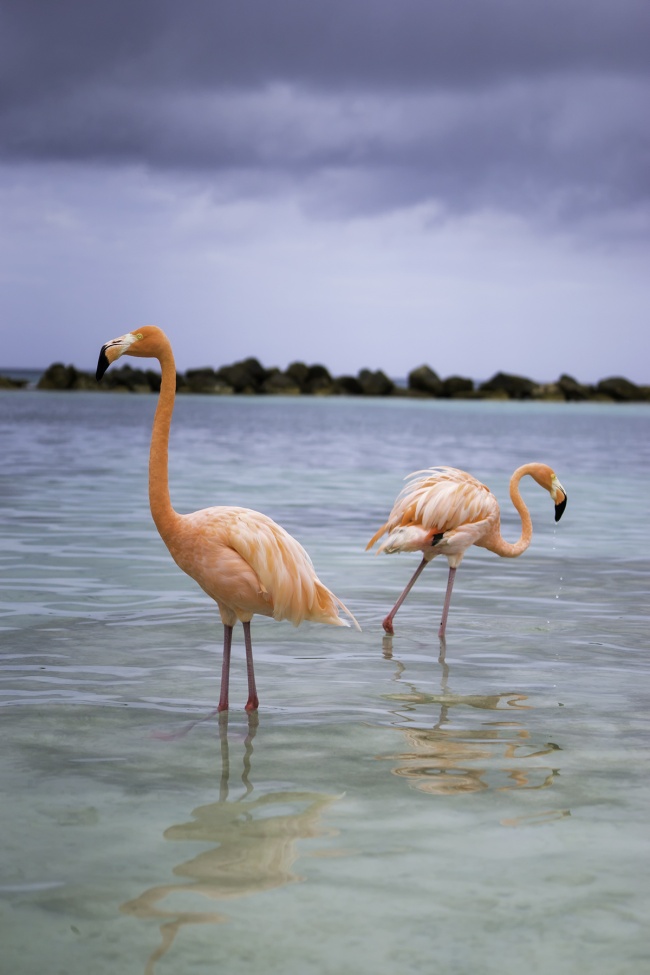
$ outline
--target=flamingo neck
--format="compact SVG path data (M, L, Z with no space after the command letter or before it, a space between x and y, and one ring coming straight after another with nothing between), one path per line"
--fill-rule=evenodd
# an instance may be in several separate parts
M501 557L512 558L518 557L529 547L532 536L532 521L527 507L523 500L519 488L519 481L527 474L532 474L532 469L539 465L528 464L520 467L513 473L510 483L510 497L515 508L520 515L522 526L520 537L515 543L508 542L502 537L499 525L497 525L493 536L485 547Z
M149 463L149 500L152 517L159 533L166 543L180 520L180 516L173 509L170 498L168 472L168 447L172 415L174 407L176 384L176 369L171 345L165 343L157 357L161 367L161 387L152 429Z

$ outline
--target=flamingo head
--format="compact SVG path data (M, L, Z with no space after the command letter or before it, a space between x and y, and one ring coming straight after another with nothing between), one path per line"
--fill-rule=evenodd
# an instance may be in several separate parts
M542 464L531 465L530 473L537 483L549 492L555 505L555 521L558 522L561 518L567 505L567 494L555 473L549 466Z
M165 335L157 326L145 326L134 331L127 333L104 344L100 352L96 373L96 380L100 380L110 365L124 354L148 358L157 357L160 347L160 341Z

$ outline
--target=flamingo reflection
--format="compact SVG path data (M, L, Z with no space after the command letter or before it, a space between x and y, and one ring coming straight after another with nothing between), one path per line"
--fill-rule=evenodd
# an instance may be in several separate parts
M401 714L398 728L407 744L407 750L377 757L397 763L391 770L394 775L406 779L411 787L422 793L439 796L467 794L489 790L504 791L515 789L544 789L551 786L559 772L548 764L540 765L537 760L561 750L554 742L536 742L522 722L509 716L530 708L526 695L514 693L462 695L453 693L449 687L450 668L445 659L445 649L442 643L439 661L441 671L440 694L424 694L408 681L403 692L387 695L389 701L399 702ZM437 719L431 727L421 727L421 705L434 705L437 709ZM490 713L490 719L476 724L476 719L468 719L468 709ZM383 638L383 657L392 661L392 637ZM395 660L395 680L403 684L404 664Z
M222 712L219 719L222 769L218 800L193 809L191 821L169 827L162 836L168 841L195 841L203 846L207 843L214 845L175 867L173 873L179 880L154 886L119 907L123 913L142 919L162 918L160 945L151 955L145 968L145 975L153 975L155 963L169 951L179 930L185 925L222 923L227 916L215 910L179 910L161 903L168 898L176 904L183 899L195 904L197 895L217 903L266 891L303 880L292 868L299 855L295 844L301 839L337 835L337 830L326 828L321 821L323 813L342 796L289 790L263 794L251 799L254 790L249 778L255 733L257 729L257 714L250 714L241 779L245 792L234 800L229 800L229 775L228 712Z

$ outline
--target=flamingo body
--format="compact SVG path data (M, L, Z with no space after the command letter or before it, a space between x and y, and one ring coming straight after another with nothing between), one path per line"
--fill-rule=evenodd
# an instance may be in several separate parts
M231 627L237 622L249 622L255 614L291 621L296 627L305 620L343 626L350 624L339 615L339 610L347 611L341 602L318 579L309 556L303 547L288 532L266 515L248 508L228 506L215 506L180 516L180 531L169 540L168 546L174 560L218 605L222 621Z
M439 636L444 638L455 573L470 545L483 547L503 557L517 557L528 548L532 535L532 521L519 491L519 482L523 476L529 475L550 493L555 504L556 522L560 519L566 506L566 493L552 469L546 465L534 463L521 466L515 471L510 482L511 499L522 520L521 538L514 544L503 540L500 529L500 509L497 499L487 487L468 473L451 467L435 467L409 475L405 486L396 499L387 521L376 533L367 545L368 550L386 533L386 538L377 551L387 553L421 551L423 559L396 604L382 623L386 632L393 633L393 618L425 566L437 555L444 555L448 559L449 575Z
M188 514L178 514L171 505L168 481L168 442L175 396L176 372L171 344L163 331L154 326L147 326L106 343L101 350L97 370L98 381L111 363L124 354L158 359L161 367L161 388L152 430L149 464L149 497L152 516L162 538L174 560L217 604L224 627L224 641L221 689L218 711L228 709L230 657L233 626L239 621L244 629L249 693L246 710L257 710L258 700L254 675L250 622L255 613L290 622L297 626L305 620L339 626L359 625L345 605L318 579L308 554L292 536L266 515L243 507L221 506L210 507Z

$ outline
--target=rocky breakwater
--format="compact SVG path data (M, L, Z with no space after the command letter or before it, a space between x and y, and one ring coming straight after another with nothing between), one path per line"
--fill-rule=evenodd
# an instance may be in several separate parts
M609 377L596 384L583 384L565 373L552 383L539 383L526 377L502 372L496 373L491 379L478 383L470 378L454 375L443 379L428 365L422 365L412 370L403 382L396 382L380 370L361 369L356 375L332 376L326 366L295 361L284 370L264 367L255 357L249 358L217 368L206 366L177 373L177 391L182 394L225 395L344 396L405 397L424 399L540 400L568 402L650 402L650 386L637 385L622 377ZM79 370L73 366L55 362L41 377L36 388L43 390L85 390L136 393L159 392L161 374L151 369L144 370L127 365L108 371L100 387L93 374ZM8 380L4 388L19 388L19 382Z
M177 393L220 395L365 395L373 396L408 395L408 390L400 387L381 370L362 369L357 376L346 375L333 377L326 367L319 364L310 365L295 361L284 372L277 367L265 368L255 357L251 357L216 369L208 366L177 373ZM55 363L48 368L37 384L37 389L86 390L137 393L157 392L160 387L160 374L152 370L143 370L126 365L107 372L100 387L92 374L78 370L74 366Z

